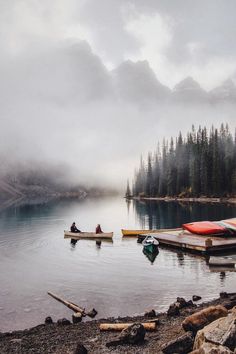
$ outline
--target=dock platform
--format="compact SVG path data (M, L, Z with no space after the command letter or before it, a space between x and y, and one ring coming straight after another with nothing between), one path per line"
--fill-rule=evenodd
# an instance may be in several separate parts
M181 232L177 230L170 231L153 233L151 234L159 241L160 245L177 248L183 250L195 252L205 254L210 254L228 252L234 250L236 251L236 237L219 237L210 235L206 236L193 234L185 231Z

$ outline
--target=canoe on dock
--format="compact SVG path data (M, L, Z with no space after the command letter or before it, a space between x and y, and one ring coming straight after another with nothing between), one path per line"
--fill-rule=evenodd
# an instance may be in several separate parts
M173 231L173 230L177 231L181 231L183 229L179 228L174 228L176 229L163 229L141 230L131 230L121 229L122 233L122 234L124 237L129 236L136 236L144 234L156 233L164 231Z
M113 232L105 233L101 233L97 234L94 232L85 232L75 233L68 231L64 231L64 238L68 238L76 240L83 239L112 239L113 237Z
M177 231L171 230L173 231L160 231L156 233L152 234L159 242L161 246L171 247L188 251L196 252L204 254L222 253L228 251L232 251L236 249L236 237L221 237L223 236L218 237L213 235L208 235L206 236L194 234L186 231Z

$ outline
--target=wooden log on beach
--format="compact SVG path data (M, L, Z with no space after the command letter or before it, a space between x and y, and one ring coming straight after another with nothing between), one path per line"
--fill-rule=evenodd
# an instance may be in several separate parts
M72 310L77 313L79 312L80 313L84 316L86 316L85 309L82 308L75 304L65 300L53 293L49 292L47 292L48 294L49 295L66 306Z
M132 323L102 323L99 325L99 329L102 331L121 331L126 328L134 324ZM154 331L156 328L156 323L154 322L144 322L146 323L142 323L143 327L148 331Z

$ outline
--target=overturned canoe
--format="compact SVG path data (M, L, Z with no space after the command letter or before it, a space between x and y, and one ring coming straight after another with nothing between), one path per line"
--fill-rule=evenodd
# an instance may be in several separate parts
M131 230L121 229L123 237L124 236L135 236L144 234L157 233L164 231L178 231L183 230L180 228L177 228L173 229L160 229L144 230Z
M68 231L64 231L64 238L69 238L77 240L86 238L91 239L112 239L113 235L113 232L105 233L101 233L97 234L94 232L85 232L75 233Z
M182 225L184 230L186 230L192 234L218 236L228 237L236 235L236 223L235 225L231 222L227 220L223 220L221 221L213 221L215 222L209 221L204 221L194 222Z

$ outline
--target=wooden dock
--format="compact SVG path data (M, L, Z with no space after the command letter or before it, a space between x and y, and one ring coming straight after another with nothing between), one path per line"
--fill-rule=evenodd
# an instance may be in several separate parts
M221 237L213 236L209 235L207 236L192 234L186 231L182 232L178 230L172 230L174 231L159 232L152 235L159 241L160 245L177 248L182 250L196 252L204 254L211 254L218 253L218 254L235 250L236 252L236 237Z

